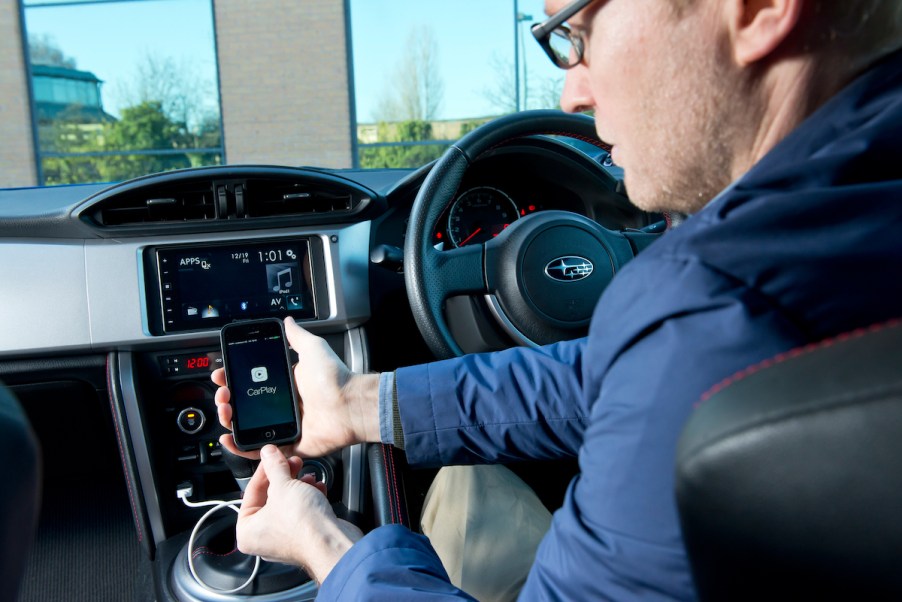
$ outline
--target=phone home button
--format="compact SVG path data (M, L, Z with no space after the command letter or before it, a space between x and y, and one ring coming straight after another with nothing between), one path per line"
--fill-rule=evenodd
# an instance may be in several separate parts
M275 429L271 429L266 431L263 433L265 439L270 440L274 438L275 436Z

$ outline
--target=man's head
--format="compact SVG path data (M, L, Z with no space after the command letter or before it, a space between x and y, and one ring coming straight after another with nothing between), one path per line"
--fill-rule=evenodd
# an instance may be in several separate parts
M902 2L889 0L593 0L567 20L567 27L583 42L582 57L567 72L561 103L566 111L594 110L599 137L614 145L613 159L625 169L627 190L634 203L646 210L697 211L723 188L746 171L806 117L875 59L902 45ZM546 0L546 12L553 14L570 5L569 0Z

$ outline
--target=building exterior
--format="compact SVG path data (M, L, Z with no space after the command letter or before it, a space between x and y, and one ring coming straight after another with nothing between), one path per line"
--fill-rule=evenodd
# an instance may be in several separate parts
M312 0L285 2L278 0L211 0L221 122L221 161L236 164L316 165L326 167L350 167L355 163L356 145L347 1L319 2ZM0 187L18 187L44 184L41 159L49 154L42 144L38 129L54 116L80 105L84 124L98 124L111 117L105 113L99 97L100 81L85 65L83 70L29 64L24 12L31 9L27 0L0 0Z
M35 136L30 105L29 87L23 43L19 4L18 0L0 0L0 141L0 187L28 186L37 184L34 142Z
M355 131L349 49L348 2L260 0L214 0L222 114L226 157L229 163L263 163L283 165L316 165L326 167L351 167L355 153Z
M59 119L62 114L70 113L69 119L86 125L106 122L113 119L103 108L100 92L102 81L92 72L63 67L36 64L31 66L33 104L34 108L33 115L39 125Z

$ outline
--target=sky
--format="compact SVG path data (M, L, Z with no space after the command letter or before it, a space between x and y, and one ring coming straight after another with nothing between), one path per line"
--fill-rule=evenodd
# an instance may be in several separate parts
M391 86L411 31L431 29L435 42L444 95L437 118L450 119L486 116L500 113L498 104L489 98L486 91L498 87L499 82L513 82L515 5L524 18L520 25L521 83L524 64L526 80L531 82L533 101L539 96L538 88L546 89L562 79L562 72L554 68L529 33L530 23L543 19L543 0L350 0L357 122L372 122L379 116L379 100L394 92ZM148 54L171 58L178 64L189 64L194 78L206 86L205 104L216 104L216 70L211 0L147 0L132 2L80 2L62 6L42 7L33 5L44 0L26 0L25 24L29 33L45 36L76 61L77 68L90 71L105 82L102 88L104 108L116 116L124 102L122 82L132 81L136 65Z
M405 44L411 31L417 28L431 27L437 43L439 63L444 86L444 102L441 117L449 119L497 114L497 108L485 97L485 91L492 88L499 79L498 67L507 67L512 74L514 62L514 1L508 0L351 0L351 7L357 112L360 123L372 120L380 98L388 92L398 64L403 58ZM530 23L544 19L544 0L517 0L518 12L530 18L520 23L521 41L520 52L521 70L524 63L528 69L527 81L562 80L563 73L552 65L529 31Z

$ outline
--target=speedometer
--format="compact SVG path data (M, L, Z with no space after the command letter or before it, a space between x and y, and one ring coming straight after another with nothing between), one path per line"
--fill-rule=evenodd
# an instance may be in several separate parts
M519 217L518 208L511 198L499 189L484 186L469 189L459 196L451 207L448 219L448 233L452 244L456 247L472 244L481 244L500 234L503 230Z

